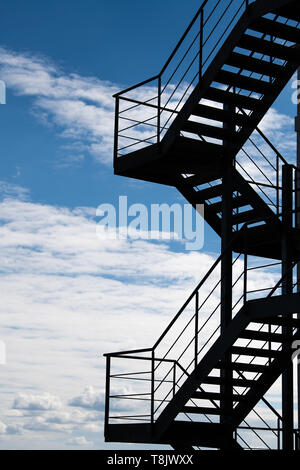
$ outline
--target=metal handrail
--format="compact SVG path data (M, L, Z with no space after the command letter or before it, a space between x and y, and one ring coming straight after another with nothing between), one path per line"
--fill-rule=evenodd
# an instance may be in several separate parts
M216 44L222 42L238 16L242 14L254 0L240 0L237 2L231 0L223 7L221 0L212 1L204 0L170 55L158 74L114 94L113 96L116 100L115 139L115 159L120 151L118 147L118 139L119 135L118 126L119 102L126 98L126 94L139 89L144 86L153 83L157 89L156 97L141 103L140 106L157 99L156 106L157 112L153 117L157 122L157 143L161 138L161 133L166 131L172 116L177 113L179 108L196 83L195 81L200 79L203 73L203 70L207 68L214 56L216 48ZM195 66L195 61L199 60L199 66L196 73L192 72L192 76L191 80L174 109L169 112L170 114L164 125L161 121L161 116L165 111L162 105L162 96L170 85L172 80L179 70L194 46L196 50L191 61L185 68L183 73L176 83L172 91L165 104L169 103L184 82L187 73L191 68ZM226 23L214 47L208 53L206 59L203 54L207 51L208 44L212 39L224 18L226 18ZM190 42L175 64L174 63L174 59L181 48L189 38L191 31L195 26L197 29ZM150 142L144 139L137 139L136 145L153 143L154 136L150 138ZM174 64L174 70L170 72L169 76L164 79L165 75L170 69L171 64ZM206 27L210 21L209 30L205 36ZM128 146L122 146L123 151ZM230 15L227 14L234 8ZM222 11L219 10L222 4ZM121 136L126 139L128 136ZM163 79L166 83L161 83Z

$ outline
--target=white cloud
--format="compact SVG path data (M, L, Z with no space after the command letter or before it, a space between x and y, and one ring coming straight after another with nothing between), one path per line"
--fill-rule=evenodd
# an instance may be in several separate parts
M99 410L103 411L105 402L105 396L104 391L96 391L91 385L84 390L83 394L70 400L69 405L92 409Z
M66 444L70 446L93 446L93 443L88 441L85 437L86 436L79 436L68 440Z
M56 396L46 393L34 395L35 394L29 394L21 393L16 397L14 401L13 408L17 409L38 410L45 410L60 409L62 406L61 400Z
M1 78L6 82L7 86L20 96L32 96L34 114L44 123L57 125L61 136L76 144L80 144L84 142L84 146L95 158L103 163L110 163L112 157L114 100L112 96L117 90L116 86L108 82L92 77L82 77L77 74L64 72L44 57L27 54L22 54L0 47L0 62ZM75 152L73 146L73 152L68 156L72 161Z

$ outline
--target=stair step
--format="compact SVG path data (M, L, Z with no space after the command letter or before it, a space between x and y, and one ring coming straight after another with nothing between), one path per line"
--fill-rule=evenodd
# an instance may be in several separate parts
M271 318L267 317L269 318L260 319L252 320L256 323L263 324L268 324L276 326L291 326L295 328L300 328L300 318L299 320L295 318L272 317Z
M272 84L265 81L260 80L235 73L223 70L221 70L215 79L215 81L224 84L232 86L246 90L263 94L271 94Z
M260 331L248 330L244 330L240 335L239 337L245 339L261 341L267 342L271 342L284 343L287 339L282 334L278 333L272 333Z
M202 202L213 198L221 196L223 188L222 184L218 184L211 187L207 188L206 188L195 193L198 202Z
M204 124L193 121L188 121L181 127L182 131L191 132L198 135L202 135L218 139L229 139L231 140L235 138L235 133L221 127L217 127Z
M300 9L298 8L297 7L297 2L295 2L291 5L289 5L282 7L280 7L277 11L276 9L276 14L277 14L284 17L285 18L291 19L298 22L300 21Z
M255 210L251 209L252 210L249 210L235 214L232 217L232 224L234 225L246 222L259 220L263 220L262 218L258 216Z
M227 104L231 104L241 108L244 108L250 110L258 110L263 109L263 103L258 99L241 95L224 90L218 89L219 88L209 87L204 97L209 100Z
M276 43L273 43L264 39L257 38L248 34L244 34L239 41L238 46L246 49L252 51L258 52L273 57L282 59L287 61L288 60L298 62L299 58L299 51L297 48L284 46Z
M228 363L226 362L220 361L216 366L215 368L220 369L225 369L238 371L245 372L252 372L256 373L261 372L265 372L267 366L260 364L252 364L237 362L232 362Z
M201 104L198 104L194 109L192 114L201 117L217 121L229 123L233 122L237 125L241 126L245 124L249 118L247 116L240 113L234 113L218 108Z
M257 19L251 24L250 28L258 32L271 34L272 36L280 38L291 42L300 43L300 30L297 28L262 17Z
M249 200L243 195L238 195L240 196L233 197L232 200L232 207L235 209L249 204ZM222 211L222 200L221 202L217 202L209 205L207 209L207 210L211 210L217 213Z
M222 399L223 395L220 393L215 392L197 391L198 392L194 392L191 398L193 399L212 400L219 401ZM239 401L243 401L246 399L246 395L240 395L234 394L233 397L233 401L235 402Z
M216 415L220 415L220 408L216 408L202 407L185 406L182 411L182 412L190 414L199 414Z
M256 384L256 380L232 378L234 379L231 380L232 385L238 387L252 387ZM223 377L208 376L203 382L203 384L214 385L223 385L227 383L226 379L222 378Z
M226 60L226 64L232 66L244 69L249 71L254 72L272 77L278 78L282 78L286 75L285 68L281 66L276 64L272 64L264 60L257 59L246 55L235 52L233 52L230 57Z
M277 357L281 355L281 352L272 350L256 348L248 347L233 346L231 349L232 354L244 355L247 356L260 357L264 357L268 358Z

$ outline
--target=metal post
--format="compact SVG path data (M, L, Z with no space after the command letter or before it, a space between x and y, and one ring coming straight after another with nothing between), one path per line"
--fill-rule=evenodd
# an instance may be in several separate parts
M228 250L232 237L232 211L233 207L232 203L233 191L233 160L227 155L224 164L222 199L222 234L221 247L224 254L221 263L221 335L224 334L226 328L232 320L232 250ZM221 369L221 376L223 380L221 387L221 394L222 398L220 402L221 414L220 422L225 424L232 411L233 403L232 396L233 392L232 383L232 371L227 368ZM228 130L234 131L236 127L232 123L224 123L224 128ZM227 435L224 440L224 447L229 446L232 439L232 435ZM235 113L235 107L231 105L224 105L224 109L228 112ZM232 360L230 352L224 356L224 362L230 364ZM229 142L224 140L223 144L224 148L228 147Z
M194 354L195 352L195 359L194 357L195 363L195 368L197 367L198 357L198 338L199 320L199 311L198 313L199 307L199 292L197 291L195 298L195 349Z
M157 116L157 142L158 144L160 143L160 139L161 121L161 75L159 75L158 78L158 97Z
M291 233L293 217L292 209L293 193L293 171L291 165L284 165L282 175L282 218L283 226L282 249L282 274L284 278L282 284L282 294L285 295L291 294L293 290L292 250L291 237ZM282 375L282 425L283 429L282 440L282 444L283 450L293 450L293 364L292 359ZM293 333L292 327L282 327L282 332L286 339L283 345L283 351L288 353L291 348ZM287 318L292 317L289 314Z
M203 57L203 35L204 17L204 10L202 9L200 13L200 41L199 60L199 80L201 79L202 75Z
M243 298L243 303L244 305L247 301L247 290L248 272L248 256L246 252L244 254L244 273ZM245 237L246 239L246 234Z
M173 369L173 397L175 396L176 390L176 362L174 362Z
M280 420L278 417L277 422L277 450L281 450L280 447Z
M154 404L155 386L155 352L153 348L151 356L151 425L155 424L154 423Z
M119 124L119 96L116 96L115 107L115 114L114 133L114 167L115 167L117 156L118 158L118 144Z
M300 211L299 213L300 206L300 100L297 92L297 99L298 99L297 106L297 115L295 124L295 128L297 135L297 167L299 171L296 171L295 182L296 192L295 196L296 220L296 228L300 229ZM298 364L297 369L297 389L298 423L298 430L300 430L300 364ZM300 292L300 263L297 263L297 292ZM298 84L297 91L299 93L300 79L300 67L298 70ZM298 314L298 318L300 321L300 311Z
M105 436L107 436L109 420L109 413L110 393L110 372L111 362L111 358L108 354L108 356L106 356L106 382L105 401L105 413L104 432Z

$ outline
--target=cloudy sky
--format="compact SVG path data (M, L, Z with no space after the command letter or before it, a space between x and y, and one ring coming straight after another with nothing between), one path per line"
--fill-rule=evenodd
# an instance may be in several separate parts
M130 203L184 202L174 189L125 179L112 175L113 93L157 73L198 6L198 1L190 0L182 11L182 2L153 0L150 7L139 1L57 0L50 2L12 0L1 3L0 79L7 85L7 104L0 107L1 148L0 201L1 305L0 340L6 344L6 365L0 365L0 449L103 449L103 417L105 364L102 356L104 352L151 346L216 257L220 242L206 226L204 247L199 251L186 251L181 243L152 240L107 240L97 237L96 207L104 203L116 204L120 195L127 195ZM292 88L290 83L261 126L291 161L294 147Z

